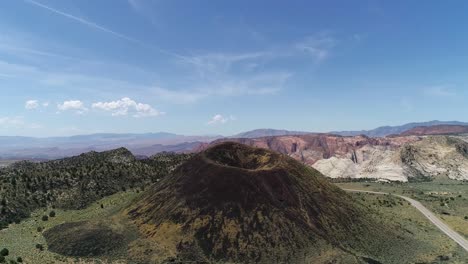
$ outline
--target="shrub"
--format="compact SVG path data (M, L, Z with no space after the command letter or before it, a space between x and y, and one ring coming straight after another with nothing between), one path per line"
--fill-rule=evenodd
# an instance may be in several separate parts
M5 257L0 255L0 263L4 263L5 261Z
M468 220L468 216L465 216L464 219L467 220Z
M56 215L55 211L51 211L49 214L49 217L55 217Z
M17 260L18 263L22 263L23 261L21 257L18 257Z
M43 227L37 227L37 232L42 232L43 231Z
M35 248L36 246L36 250L37 249L41 251L45 250L44 249L43 245L41 244L36 244Z
M0 252L0 255L3 256L8 256L9 254L9 250L7 248L3 248Z
M0 223L0 230L8 227L8 222L1 220Z
M48 217L49 216L46 215L42 216L42 221L48 221Z

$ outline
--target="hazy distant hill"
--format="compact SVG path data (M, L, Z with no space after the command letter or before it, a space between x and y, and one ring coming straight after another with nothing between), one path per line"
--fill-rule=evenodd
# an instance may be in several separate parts
M468 123L456 121L443 121L433 120L435 121L423 122L418 122L410 123L398 126L384 126L369 130L343 131L336 131L328 132L328 134L332 134L344 136L350 136L365 135L371 137L384 137L389 135L398 134L411 129L418 127L426 127L440 125L455 125L468 126ZM278 129L256 129L249 131L244 132L228 137L231 138L256 138L274 136L303 135L306 134L316 134L316 132L297 131L293 131Z
M62 137L39 138L29 137L0 137L0 159L54 159L68 157L77 155L91 151L104 151L124 147L129 149L136 155L152 155L156 153L165 151L180 152L186 152L188 146L195 142L209 142L222 136L187 136L163 132L157 133L135 134L116 134L108 133Z
M410 123L399 126L384 126L376 128L371 130L349 131L334 131L329 133L334 134L345 136L349 136L364 135L371 137L382 137L394 134L398 134L416 127L425 127L439 125L468 125L468 123L456 121L443 121L433 120L435 121L424 122L420 122Z
M185 153L187 153L193 152L194 149L198 149L201 146L206 143L198 141L194 141L196 142L184 142L179 144L171 145L167 145L157 144L143 147L135 148L130 148L130 151L136 155L140 155L149 156L154 155L161 152Z
M257 130L253 130L237 134L230 137L231 138L254 138L272 136L295 135L299 135L308 134L312 132L296 131L281 130L275 129L255 129Z
M433 126L424 126L416 127L412 129L406 131L400 134L402 136L415 135L419 136L428 135L451 135L468 133L468 126L466 125L437 125Z

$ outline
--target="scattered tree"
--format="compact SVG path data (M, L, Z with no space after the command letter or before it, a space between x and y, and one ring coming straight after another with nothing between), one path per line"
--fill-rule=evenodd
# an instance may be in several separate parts
M48 216L47 215L43 215L42 217L42 221L48 221Z
M7 248L3 248L0 252L0 255L3 256L8 256L9 254L9 250Z
M55 211L51 211L49 214L49 217L53 217L52 218L56 216L56 215Z

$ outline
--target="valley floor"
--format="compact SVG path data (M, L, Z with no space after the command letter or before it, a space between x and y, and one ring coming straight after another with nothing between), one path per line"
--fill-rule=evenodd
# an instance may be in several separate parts
M9 249L9 255L5 258L8 260L15 260L19 257L23 258L23 263L37 264L68 263L128 263L124 260L119 260L119 257L107 260L97 259L84 259L65 257L51 252L47 250L47 244L42 234L43 231L63 223L81 221L93 219L103 219L115 213L120 210L140 194L132 190L115 194L94 203L85 209L81 210L63 210L50 208L37 210L27 219L18 224L12 224L6 229L0 230L0 247ZM42 217L49 214L52 210L57 213L55 217L49 217L47 221L43 221ZM43 250L38 249L39 245L43 246Z
M431 245L430 248L414 248L418 256L412 260L406 259L405 256L401 256L401 263L456 263L465 264L468 259L468 252L465 250L440 230L406 200L391 195L387 195L368 193L352 192L351 195L355 200L360 202L369 207L370 210L374 210L385 216L390 222L396 223L403 230L411 234L420 241L429 241ZM372 189L364 183L360 185L354 183L352 184L338 184L342 186L365 189Z
M396 183L356 182L336 183L339 187L346 189L354 189L359 190L383 192L402 195L416 200L420 202L431 211L440 219L457 232L468 239L468 182L449 180L435 180L430 182Z

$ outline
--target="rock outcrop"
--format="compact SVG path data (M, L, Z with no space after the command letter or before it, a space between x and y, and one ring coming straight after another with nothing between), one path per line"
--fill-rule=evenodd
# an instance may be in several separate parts
M421 136L397 136L381 138L372 138L365 136L346 137L327 134L309 134L307 135L267 137L248 139L243 138L237 139L220 139L211 144L217 144L224 141L233 141L244 144L273 150L284 154L315 168L328 177L337 178L371 178L395 181L422 180L427 180L437 177L444 177L459 180L468 179L468 174L465 169L468 164L468 148L463 140L448 136L435 136L431 137ZM206 144L203 148L210 146Z

